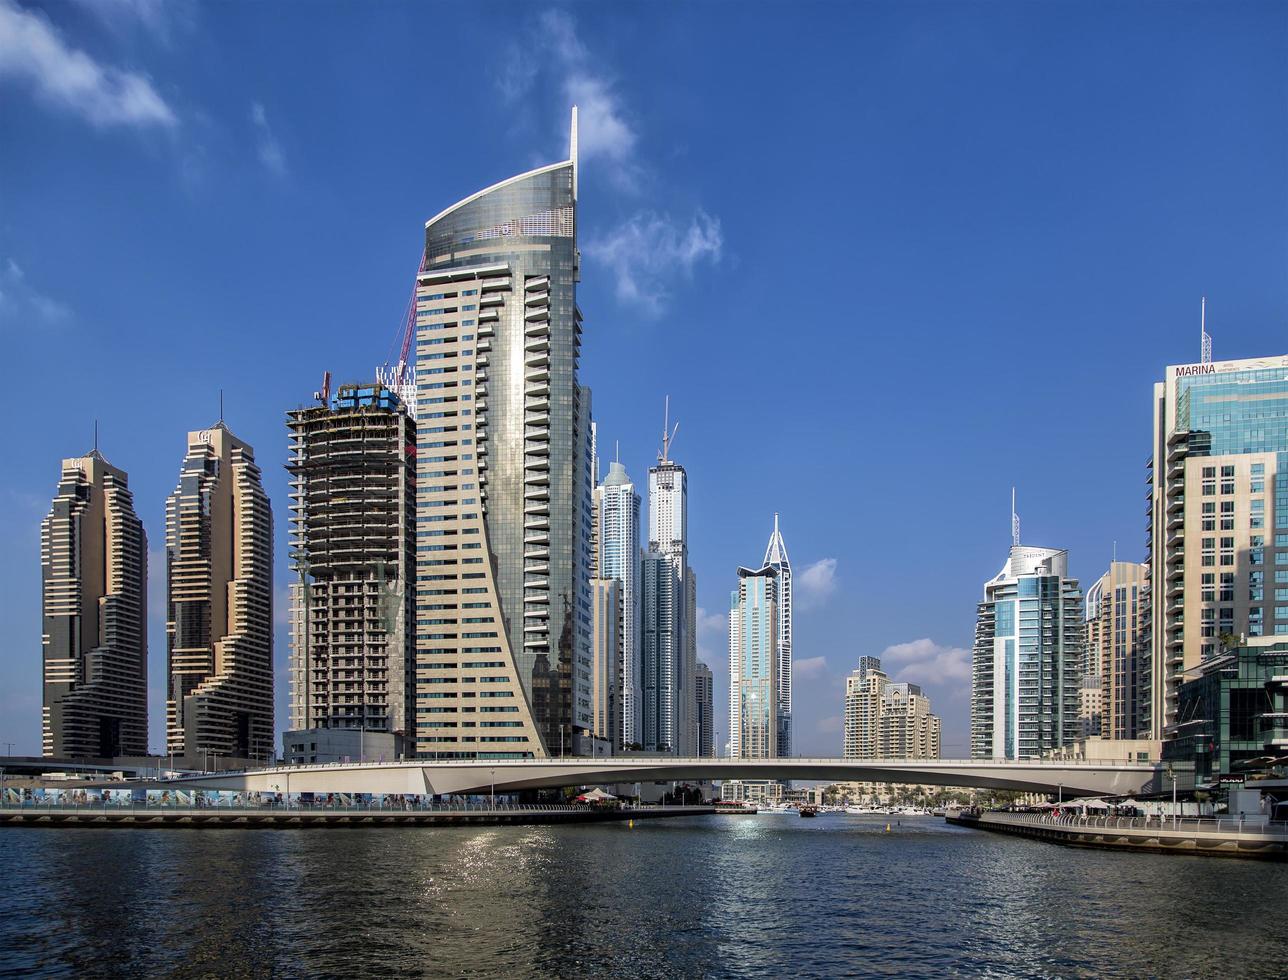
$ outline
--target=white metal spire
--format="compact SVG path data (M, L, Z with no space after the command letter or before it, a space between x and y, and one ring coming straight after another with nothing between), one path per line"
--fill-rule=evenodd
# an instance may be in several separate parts
M1016 491L1014 485L1012 488L1011 513L1011 529L1013 546L1020 546L1020 520L1016 510Z
M578 197L578 108L575 104L571 110L569 159L572 163L573 179L573 194L574 202Z
M1213 355L1212 348L1212 338L1206 331L1205 323L1206 303L1206 298L1204 296L1201 302L1201 358L1200 363L1207 364L1211 363Z
M779 515L776 511L774 515L774 525L762 565L789 565L787 550L779 528Z

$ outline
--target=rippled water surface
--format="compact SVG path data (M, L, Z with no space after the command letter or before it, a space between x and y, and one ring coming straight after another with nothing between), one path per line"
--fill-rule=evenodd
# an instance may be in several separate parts
M557 828L243 830L0 829L0 975L305 975L705 976L827 976L880 973L937 974L1175 976L1280 976L1288 963L1288 866L1261 862L1077 850L951 827L934 818L906 818L886 834L883 820L828 814L810 822L788 815L705 817Z

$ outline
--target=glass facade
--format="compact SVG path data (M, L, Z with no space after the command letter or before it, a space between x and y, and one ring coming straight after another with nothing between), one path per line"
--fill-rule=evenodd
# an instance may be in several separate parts
M418 596L478 582L496 601L478 632L468 632L456 603L428 603L451 615L418 621L417 648L440 654L448 647L434 641L456 640L460 654L501 652L515 671L541 743L534 746L521 721L506 723L507 731L481 731L504 723L467 718L434 721L437 733L419 739L422 753L495 756L574 752L578 736L591 730L592 611L589 584L591 523L590 392L578 383L581 325L575 297L579 263L576 241L575 163L571 160L513 178L466 199L426 224L424 261L417 300L418 514L424 516L446 503L463 523L441 527L450 540L418 545ZM470 518L478 517L482 533L473 541L449 535L470 533ZM470 692L463 685L457 695L466 703Z

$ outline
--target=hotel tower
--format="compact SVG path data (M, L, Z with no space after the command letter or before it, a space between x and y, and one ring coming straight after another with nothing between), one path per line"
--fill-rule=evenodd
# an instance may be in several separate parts
M167 647L169 684L167 704L167 741L169 750L190 765L217 765L219 759L264 760L274 751L273 652L272 512L251 447L233 435L221 420L211 428L190 432L178 483L166 506L166 556L168 579Z
M125 472L109 464L96 448L85 456L63 460L57 492L41 525L43 698L43 755L58 758L106 758L147 755L146 535L135 511Z
M516 758L573 753L593 726L590 574L591 482L590 392L578 380L582 324L575 297L580 265L576 234L577 170L576 112L574 108L569 159L509 178L454 204L427 222L414 308L417 437L416 610L416 742L419 755L442 758Z

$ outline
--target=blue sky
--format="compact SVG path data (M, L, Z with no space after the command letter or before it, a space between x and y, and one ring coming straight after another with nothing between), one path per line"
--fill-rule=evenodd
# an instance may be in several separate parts
M583 370L605 441L619 440L630 474L642 485L660 440L664 394L681 424L673 455L689 469L692 563L699 577L703 655L716 672L718 711L728 691L723 617L736 566L760 560L777 510L797 574L796 749L839 754L842 678L861 655L884 655L893 675L926 684L945 720L945 755L965 754L969 656L976 600L1009 546L1009 487L1017 485L1025 542L1070 548L1073 572L1089 583L1112 557L1143 559L1151 384L1167 364L1197 361L1199 296L1206 294L1217 359L1288 351L1288 7L1278 3L696 4L197 4L153 0L0 1L0 329L7 403L0 417L0 741L38 753L40 689L39 523L57 482L59 459L87 451L97 417L105 455L126 470L150 539L152 745L163 744L164 500L175 484L187 431L213 423L223 387L229 426L255 446L277 514L279 723L285 722L286 410L308 400L326 368L342 380L368 378L394 344L427 217L489 183L565 155L568 105L582 105Z

